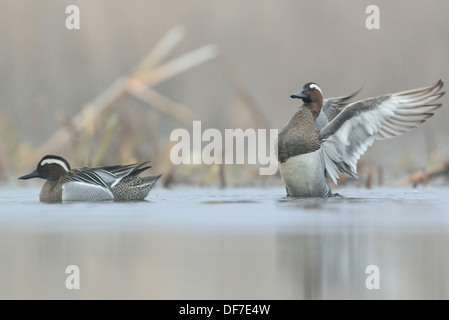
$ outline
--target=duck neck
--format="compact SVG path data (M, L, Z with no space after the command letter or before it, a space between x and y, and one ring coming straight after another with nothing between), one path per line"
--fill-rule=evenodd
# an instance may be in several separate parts
M319 115L320 112L322 107L323 101L321 98L319 101L315 101L307 103L304 104L304 106L308 108L311 112L313 116L314 120L316 120Z
M47 181L46 181L41 191L40 196L40 201L43 202L57 202L62 200L62 185L60 184L58 180L49 180Z

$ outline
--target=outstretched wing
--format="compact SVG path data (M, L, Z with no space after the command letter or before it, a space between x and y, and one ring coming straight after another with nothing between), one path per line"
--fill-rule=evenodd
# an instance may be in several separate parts
M338 97L334 98L329 98L323 101L323 107L322 109L329 121L331 121L348 105L349 101L361 91L361 87L360 89L353 93L347 96Z
M319 131L322 129L340 113L349 103L352 98L359 93L361 89L347 96L328 98L323 101L323 106L320 113L315 122L317 130Z
M352 103L348 105L331 121L320 131L324 153L326 169L333 181L337 184L338 172L343 172L353 177L357 177L356 165L359 158L376 139L390 138L409 131L433 115L432 111L442 106L433 102L446 93L440 91L444 83L440 80L432 86L382 96Z

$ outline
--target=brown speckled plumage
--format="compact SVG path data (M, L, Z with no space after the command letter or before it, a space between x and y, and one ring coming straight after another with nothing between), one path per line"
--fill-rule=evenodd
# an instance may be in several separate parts
M44 184L40 193L40 201L43 202L58 202L62 201L62 186L61 181L63 180L61 176L61 178L57 180L47 180Z
M146 197L153 187L155 182L162 176L160 175L152 177L140 177L132 176L123 178L115 187L111 188L112 192L114 196L114 200L128 201L141 200Z
M281 163L286 161L289 158L297 155L309 153L318 150L320 146L319 134L315 126L315 120L311 110L303 105L282 129L278 137L278 159Z

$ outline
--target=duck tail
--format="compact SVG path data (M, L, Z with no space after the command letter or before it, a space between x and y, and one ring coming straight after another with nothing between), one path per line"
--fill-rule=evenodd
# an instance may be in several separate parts
M142 183L139 184L139 186L151 186L155 184L158 179L163 175L161 174L160 174L156 176L146 177L141 178L143 179Z
M134 166L133 170L128 174L131 176L136 176L143 172L144 171L152 167L149 165L147 166L143 166L147 164L151 161L147 161L145 162L144 162Z

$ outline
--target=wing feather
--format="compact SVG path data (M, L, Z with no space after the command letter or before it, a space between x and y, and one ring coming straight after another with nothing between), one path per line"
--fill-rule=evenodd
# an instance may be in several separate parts
M377 139L383 139L395 137L409 131L433 115L433 111L442 105L432 103L446 93L440 91L444 83L440 80L432 86L382 96L359 101L349 104L323 128L320 131L325 158L326 169L335 184L339 176L337 172L343 172L353 177L357 177L356 165L358 160L373 143Z
M94 185L102 187L107 189L111 188L115 186L124 178L128 176L132 176L136 175L151 167L149 166L144 166L150 161L147 161L139 164L121 165L101 167L91 168L87 168L73 169L67 176L68 181L75 182L85 183Z
M327 99L323 101L323 105L322 110L326 116L329 122L333 119L348 105L350 100L358 94L361 90L362 89L360 89L355 92L349 95L340 97L330 98Z

